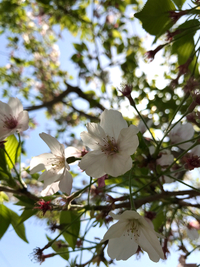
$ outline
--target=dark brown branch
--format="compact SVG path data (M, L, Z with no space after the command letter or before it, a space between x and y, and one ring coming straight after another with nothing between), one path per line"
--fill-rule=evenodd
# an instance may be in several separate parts
M77 109L73 106L70 106L73 110L77 112L82 116L84 116L84 117L89 119L90 120L94 122L94 121L99 122L99 118L96 117L92 115L86 113L82 111ZM62 103L67 104L65 102Z
M79 97L85 100L90 103L93 102L95 107L98 108L103 111L105 108L96 100L89 95L85 94L80 88L76 86L72 86L66 82L65 83L67 87L68 88L59 95L54 97L51 101L45 102L42 103L44 104L33 106L32 106L25 108L25 110L30 111L38 110L38 109L51 107L54 105L63 101L63 99L71 93L76 93L78 96Z
M165 200L165 203L167 200L169 204L177 204L181 206L190 206L198 208L200 208L200 204L190 204L192 203L185 202L181 199L177 198L177 196L189 195L191 198L195 197L200 196L200 193L194 190L184 190L180 191L176 191L172 192L165 191L159 194L152 195L138 199L137 198L134 202L136 209L140 208L143 205L147 203L151 203L155 201L160 201ZM130 208L130 202L128 201L126 202L120 203L118 204L112 203L109 205L87 206L89 207L81 206L80 205L81 210L83 207L89 210L103 211L107 211L108 212L112 210L123 208ZM72 204L71 209L79 209L79 205L73 205Z
M36 196L25 190L20 189L14 190L14 189L2 186L0 186L0 193L1 191L5 192L12 193L15 195L22 195L26 196L31 199L35 201L39 201L37 200L41 199Z

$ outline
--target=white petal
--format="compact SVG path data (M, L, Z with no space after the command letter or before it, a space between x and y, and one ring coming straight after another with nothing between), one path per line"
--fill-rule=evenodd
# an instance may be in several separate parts
M23 107L21 101L17 98L11 97L9 100L8 104L10 107L12 111L13 117L14 115L17 119L19 113L23 111Z
M30 174L35 174L33 173L39 172L45 169L45 168L44 164L41 163L35 166L36 167L31 167L31 164L30 167Z
M59 187L60 191L67 193L69 195L70 195L72 187L72 183L73 181L72 176L67 170L66 172L62 177L60 180Z
M127 235L122 235L122 236L118 238L110 239L108 244L108 248L107 252L111 259L122 260L126 260L136 253L138 246L133 237L131 240L131 237Z
M12 130L10 131L9 129L5 128L4 129L2 125L2 128L0 124L0 130L1 128L0 135L0 139L2 140L13 134L14 134L15 130L13 132Z
M194 228L188 229L187 227L187 234L190 240L191 238L192 241L199 238L199 236L198 231Z
M155 231L149 228L143 227L141 225L140 230L140 231L138 239L138 245L140 245L142 249L148 253L149 257L152 261L157 262L161 259L164 259L164 254L161 246L156 235Z
M58 181L62 174L58 174L54 172L48 171L44 171L39 178L38 181L44 181L44 184L45 188L46 186L55 182Z
M103 153L100 151L92 151L83 156L83 157L78 166L90 176L92 177L99 178L106 174L104 170L104 166L107 159L107 156Z
M162 154L160 158L156 160L157 164L162 166L166 166L172 164L174 160L174 157L169 150L163 151L165 153L163 154Z
M192 149L190 153L195 156L195 155L200 156L200 145L195 146L193 149Z
M98 146L98 141L92 137L94 137L94 136L85 131L83 132L81 132L80 136L85 146L89 147L91 149L95 150L99 150L100 148L99 144Z
M65 151L65 158L72 157L76 157L77 158L81 157L81 151L74 147L70 146L66 148Z
M125 128L121 130L117 143L118 145L119 151L125 151L128 155L132 155L136 150L139 144L139 141L137 136L138 130L137 126L131 125L127 128Z
M56 155L60 157L62 157L64 152L63 146L60 144L58 140L50 135L43 132L44 133L39 134L39 135L43 140L49 147L51 151L54 155Z
M17 129L19 132L27 130L29 127L28 125L29 121L29 116L27 111L24 111L20 112L17 119L18 121Z
M95 123L87 123L86 128L87 126L88 133L92 135L94 139L98 141L105 137L106 137L105 132L101 126L99 124Z
M105 242L105 241L110 239L115 238L121 237L126 230L127 224L129 222L125 221L118 221L118 222L112 225L105 234L102 240L101 241L101 242Z
M48 159L52 158L55 156L50 153L45 153L43 154L42 154L38 156L33 157L30 162L30 174L44 170L46 166L50 165L48 163ZM47 171L49 168L47 166Z
M12 114L12 111L9 105L1 101L0 102L0 119L3 119L4 117L5 114L7 116Z
M116 153L115 155L109 156L105 162L104 169L105 173L111 175L111 176L116 177L125 173L129 170L131 169L132 165L132 160L130 156L128 154L128 156L121 153Z
M117 140L121 130L128 127L127 122L123 119L122 115L119 111L113 110L104 110L100 117L101 120L100 125L104 130L107 136L108 134L110 137L114 137L115 140Z
M120 221L121 219L125 220L129 220L138 219L144 218L135 211L131 210L127 210L123 212L120 216Z
M59 189L59 185L58 187L59 183L60 182L56 182L52 184L47 186L47 187L42 190L41 195L42 196L47 196L52 195L58 191Z
M189 149L193 144L192 142L188 142L183 144L181 144L179 146L180 148L185 150ZM187 139L183 140L186 141ZM188 139L190 139L189 137ZM192 138L192 137L191 137Z

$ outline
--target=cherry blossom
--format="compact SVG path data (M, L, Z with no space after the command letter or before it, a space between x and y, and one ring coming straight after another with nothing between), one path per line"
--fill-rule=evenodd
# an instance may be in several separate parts
M119 221L111 226L106 233L101 241L102 242L109 240L108 244L108 248L107 252L111 259L122 260L126 260L134 254L135 254L139 246L148 253L149 257L152 261L157 262L161 259L164 259L164 254L161 246L157 238L157 234L152 227L152 224L149 224L147 220L135 211L131 210L126 211L120 215L117 215L111 212L108 214L112 217Z
M45 169L39 178L39 181L44 181L44 188L41 194L42 196L51 195L55 193L59 190L68 194L69 195L71 191L72 187L72 177L69 171L70 168L66 160L69 157L78 153L77 149L71 147L64 149L64 145L59 143L57 139L45 133L41 133L40 136L49 147L51 149L51 153L45 153L38 156L32 158L30 164L30 174L41 171Z
M183 142L189 140L193 137L194 133L194 129L191 123L189 123L181 124L180 122L170 131L169 136L170 138L172 143L174 144ZM191 142L186 142L188 143L180 144L179 146L180 148L185 149L185 150L189 148L192 144Z
M187 234L190 240L193 240L191 241L198 239L199 237L198 229L199 231L200 229L200 223L197 221L192 221L188 224L187 229Z
M5 102L0 101L0 140L2 140L16 132L20 132L24 131L28 129L28 125L29 119L28 112L23 110L23 108L22 104L18 98L11 97L8 102L8 104L4 103Z
M143 134L146 132L147 128L142 120L139 122L139 123L138 127L139 131ZM152 126L153 122L153 120L148 120L147 125L149 128Z
M172 164L174 160L174 156L171 154L170 150L165 149L165 150L162 151L159 155L160 157L156 160L156 164L161 166L162 167L162 171L164 171L166 167L167 167ZM171 183L175 181L171 178L165 175L164 175L160 177L160 181L163 183ZM154 146L150 146L149 149L151 156L155 152L155 148ZM175 174L174 174L175 176L177 175Z
M81 169L85 171L88 175L94 177L99 178L106 174L116 177L125 173L132 168L132 160L130 156L135 152L137 148L139 143L137 135L138 131L137 127L133 125L128 126L127 122L123 118L121 113L117 111L113 110L105 110L100 117L100 124L94 123L89 123L86 125L88 132L81 132L81 138L84 144L94 150L87 153L82 159L79 165Z

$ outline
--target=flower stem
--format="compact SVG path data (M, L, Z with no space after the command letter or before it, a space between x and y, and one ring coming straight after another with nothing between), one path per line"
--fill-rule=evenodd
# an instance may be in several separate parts
M57 237L56 237L52 240L45 246L41 249L43 251L51 246L52 246L53 243L67 230L72 226L70 225L72 225L85 213L85 209L84 212L83 212L74 219L71 223L66 225L66 227L64 227L64 228Z
M10 161L13 166L13 168L17 176L18 181L19 181L23 188L26 188L26 186L22 180L20 175L17 170L14 163L13 162L10 156L4 147L4 151Z
M138 115L143 122L147 129L151 135L153 140L155 143L156 145L157 143L157 142L154 137L148 126L146 122L142 116L137 108L133 99L130 95L128 98L128 99L130 103L131 106L134 107L134 108L136 111Z
M132 179L131 175L132 173L132 169L131 168L129 175L129 188L130 198L131 210L136 210L133 199L132 192L131 177Z
M87 200L89 206L90 194L92 182L92 177L90 177L90 181L88 191L88 199Z
M176 115L180 109L183 105L184 103L188 98L190 95L188 94L190 93L186 94L184 98L182 100L180 104L175 111L169 123L164 135L163 136L163 137L159 143L156 149L156 154L158 154L160 147L164 139L172 129L173 128L174 128L183 117L187 115L188 112L186 110L186 112L179 120L174 123L174 124L173 126L172 123ZM172 125L172 127L170 126Z

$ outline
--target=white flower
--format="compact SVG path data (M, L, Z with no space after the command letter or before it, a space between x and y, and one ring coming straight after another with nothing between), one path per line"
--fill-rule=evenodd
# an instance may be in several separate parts
M191 123L189 123L181 124L180 122L170 131L169 136L170 138L172 143L174 144L182 142L189 140L193 137L194 133L194 129ZM189 142L179 145L180 148L185 149L185 150L189 148L192 144L191 142Z
M160 158L156 160L157 164L161 166L167 166L172 164L174 160L174 157L169 150L164 150L161 152L161 156Z
M174 157L171 153L169 149L168 151L167 149L162 151L162 154L160 158L156 160L156 163L161 166L165 166L166 167L170 165L174 162ZM175 180L165 175L161 177L160 176L160 181L164 183L171 183L175 181ZM162 168L163 172L165 169L166 168ZM178 173L173 175L176 175L174 176L178 175Z
M113 110L106 110L100 115L101 124L93 123L88 123L86 127L87 127L88 132L82 132L80 136L84 144L94 150L87 153L82 159L79 165L81 169L85 171L88 175L94 177L99 178L106 174L116 177L125 173L132 168L132 160L130 156L135 152L137 148L139 143L137 135L138 131L137 127L133 125L128 126L126 121L123 118L121 113L117 111Z
M30 174L41 171L45 169L39 178L39 181L44 181L44 188L40 195L44 196L49 195L56 193L59 189L63 192L67 193L69 195L71 191L72 187L72 176L68 171L70 168L66 160L66 158L70 157L72 149L70 146L70 153L68 149L64 149L64 145L59 143L57 139L45 133L41 133L40 136L49 147L52 153L45 153L38 156L32 158L30 164Z
M157 234L149 223L145 219L145 218L141 216L136 212L131 210L129 211L125 211L122 215L117 215L111 212L108 214L119 221L111 226L106 233L101 241L102 242L109 240L108 244L108 248L107 252L111 259L122 260L126 260L134 254L135 254L139 246L148 253L150 259L155 262L158 262L160 258L164 260L164 254L160 244L157 237Z
M139 130L142 134L146 132L147 128L142 120L138 123L140 124L137 126ZM153 122L152 118L151 120L148 120L147 125L149 128L150 128L153 123Z
M28 125L29 119L28 112L23 110L23 106L18 98L11 97L9 100L8 104L4 103L5 102L0 101L0 138L1 140L15 133L16 132L20 132L24 131L28 129Z
M195 146L195 147L191 149L190 154L194 155L192 156L196 156L200 157L200 145L199 145Z
M161 151L161 157L156 160L157 165L163 166L162 167L162 171L164 171L166 167L172 164L174 160L174 156L171 154L170 150L166 150L168 149ZM160 177L160 181L163 183L171 183L175 181L175 180L165 175L164 175ZM149 149L151 156L155 152L155 148L154 146L150 146ZM176 175L174 176L178 175L178 173L173 175Z
M200 223L197 221L193 221L189 222L189 223L187 227L187 234L190 240L191 239L192 241L199 238L199 235L198 230L200 230Z
M191 241L198 239L199 237L198 231L194 228L187 228L187 234L190 240L193 240Z

